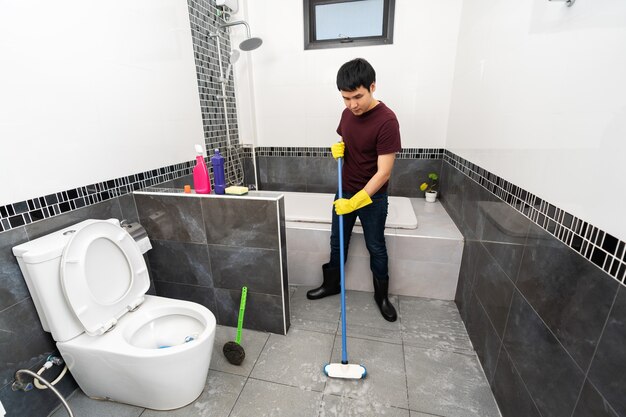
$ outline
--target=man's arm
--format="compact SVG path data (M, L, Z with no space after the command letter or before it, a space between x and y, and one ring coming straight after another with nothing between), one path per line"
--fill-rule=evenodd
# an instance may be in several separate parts
M392 154L379 155L377 162L377 171L375 175L368 181L364 188L365 192L370 196L372 196L389 180L395 160L395 153L390 153Z

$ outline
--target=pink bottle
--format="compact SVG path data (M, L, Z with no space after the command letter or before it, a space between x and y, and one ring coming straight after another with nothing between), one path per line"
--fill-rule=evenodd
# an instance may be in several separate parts
M204 160L202 147L199 145L195 145L195 148L198 155L196 157L196 165L193 170L193 176L195 192L198 194L209 194L211 191L211 186L207 167Z

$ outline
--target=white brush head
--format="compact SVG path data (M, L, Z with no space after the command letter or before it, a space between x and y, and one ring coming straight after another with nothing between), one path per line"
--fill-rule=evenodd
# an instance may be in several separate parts
M324 371L326 375L332 378L355 379L363 379L367 374L366 368L362 365L350 364L332 363L328 364L324 367Z

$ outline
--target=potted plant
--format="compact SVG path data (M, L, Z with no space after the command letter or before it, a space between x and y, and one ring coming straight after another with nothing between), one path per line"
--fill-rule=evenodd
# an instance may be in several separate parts
M425 197L427 202L435 202L437 197L437 191L436 189L438 185L438 174L434 172L428 173L428 180L420 185L420 190L425 192Z

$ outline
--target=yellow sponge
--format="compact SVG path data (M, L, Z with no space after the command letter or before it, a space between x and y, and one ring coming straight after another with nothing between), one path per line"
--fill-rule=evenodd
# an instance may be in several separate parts
M230 186L225 189L225 193L227 194L234 195L244 195L248 193L248 187L240 186Z

